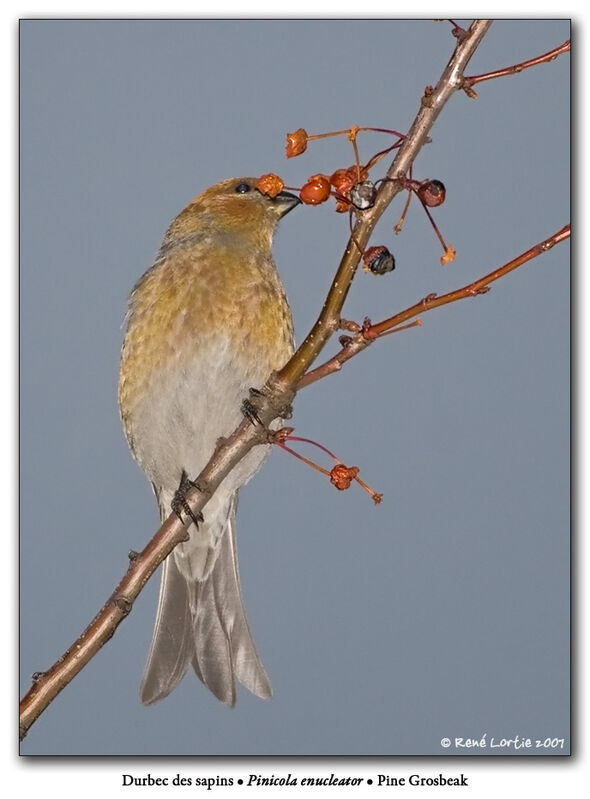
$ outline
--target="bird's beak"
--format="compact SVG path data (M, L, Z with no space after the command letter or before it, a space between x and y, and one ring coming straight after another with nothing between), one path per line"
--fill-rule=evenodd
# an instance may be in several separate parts
M287 191L282 191L273 200L277 205L281 207L281 217L285 215L302 202L296 195Z

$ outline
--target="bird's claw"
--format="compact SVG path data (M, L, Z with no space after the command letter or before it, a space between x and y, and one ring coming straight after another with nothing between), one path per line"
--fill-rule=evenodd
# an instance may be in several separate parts
M196 483L189 478L185 470L183 470L179 486L175 493L171 503L171 508L183 524L185 520L182 516L183 511L191 520L197 526L205 520L201 512L195 514L189 504L186 498L186 494L190 489L198 487Z
M272 392L268 392L263 389L250 388L249 391L250 396L242 402L242 412L247 419L253 424L262 424L259 414L259 411L266 407L272 408L281 419L290 419L292 416L292 406L290 401L291 397L286 400L281 400L280 405L274 398Z
M253 424L261 424L261 420L258 414L258 410L254 402L250 399L245 399L242 404L242 412L245 417L249 421ZM251 393L253 391L251 388Z

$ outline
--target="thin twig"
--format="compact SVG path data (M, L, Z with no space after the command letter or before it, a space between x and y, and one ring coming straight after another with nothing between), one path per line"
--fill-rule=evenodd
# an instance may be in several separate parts
M402 324L419 314L456 301L486 293L490 284L567 239L570 235L570 225L568 224L552 236L532 247L517 257L492 272L461 288L440 296L431 294L404 310L378 323L364 327L352 337L347 337L346 343L339 352L327 361L304 375L299 382L298 390L308 386L321 379L340 370L344 364L379 338L410 326L416 322L406 325Z
M501 77L519 73L528 68L554 60L560 55L570 51L570 42L568 39L566 42L546 53L523 62L490 72L474 76L465 76L463 82L463 88L469 95L472 87L477 83ZM471 94L475 95L475 91Z

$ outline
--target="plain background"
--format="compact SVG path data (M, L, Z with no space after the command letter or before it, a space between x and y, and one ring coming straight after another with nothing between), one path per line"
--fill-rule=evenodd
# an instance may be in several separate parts
M569 750L569 246L563 244L494 285L490 294L423 315L423 327L388 338L297 398L293 422L299 435L315 438L361 469L362 476L386 497L378 508L357 487L341 495L297 461L278 451L242 493L238 520L241 575L250 624L275 692L265 703L242 691L233 711L219 704L191 674L168 699L149 709L139 703L137 687L151 635L158 585L153 578L115 637L37 721L22 745L22 754L458 754L439 745L443 737L565 738ZM32 672L46 668L67 648L107 598L126 566L127 550L141 549L157 525L157 512L150 488L129 454L119 425L116 392L121 326L130 287L149 265L169 221L197 193L224 177L279 172L290 186L352 162L351 147L343 139L316 143L300 159L284 160L284 133L301 126L315 133L357 124L408 129L425 85L436 82L454 47L449 24L426 21L30 21L21 22L21 205L20 337L21 419L21 693L27 690ZM440 178L447 185L447 201L434 215L458 253L456 263L441 268L439 244L415 202L402 235L391 233L404 199L398 198L372 238L395 251L397 270L381 278L358 274L345 310L348 318L383 318L433 291L444 293L490 271L562 227L569 219L569 57L479 87L476 103L459 94L449 101L415 165L415 176ZM327 206L294 210L282 223L274 249L301 339L315 318L346 240L348 219ZM466 72L476 74L543 53L569 38L569 23L548 20L495 22ZM367 133L360 141L364 158L390 144L389 138Z

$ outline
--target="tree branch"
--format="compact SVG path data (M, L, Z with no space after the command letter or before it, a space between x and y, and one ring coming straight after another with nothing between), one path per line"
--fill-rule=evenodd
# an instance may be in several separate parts
M528 68L554 60L560 55L570 51L570 41L566 40L563 44L544 54L520 63L487 73L482 74L475 76L464 76L463 88L472 98L477 95L472 91L472 87L477 83L509 75L517 74Z
M459 43L435 87L426 87L417 116L387 173L386 178L381 184L373 207L359 214L321 312L314 326L297 351L276 377L274 384L277 388L287 387L293 390L333 333L338 329L342 308L353 280L363 251L376 224L393 199L403 188L394 179L406 175L426 140L430 131L442 109L454 92L463 87L463 71L491 24L491 20L475 20Z
M440 296L431 294L401 312L378 323L363 325L332 358L304 375L298 383L298 390L306 387L320 379L340 370L344 364L379 338L402 329L400 325L419 314L456 301L486 293L489 289L489 284L497 280L570 237L570 225L568 224L552 236L532 247L517 257L492 272L461 288Z

